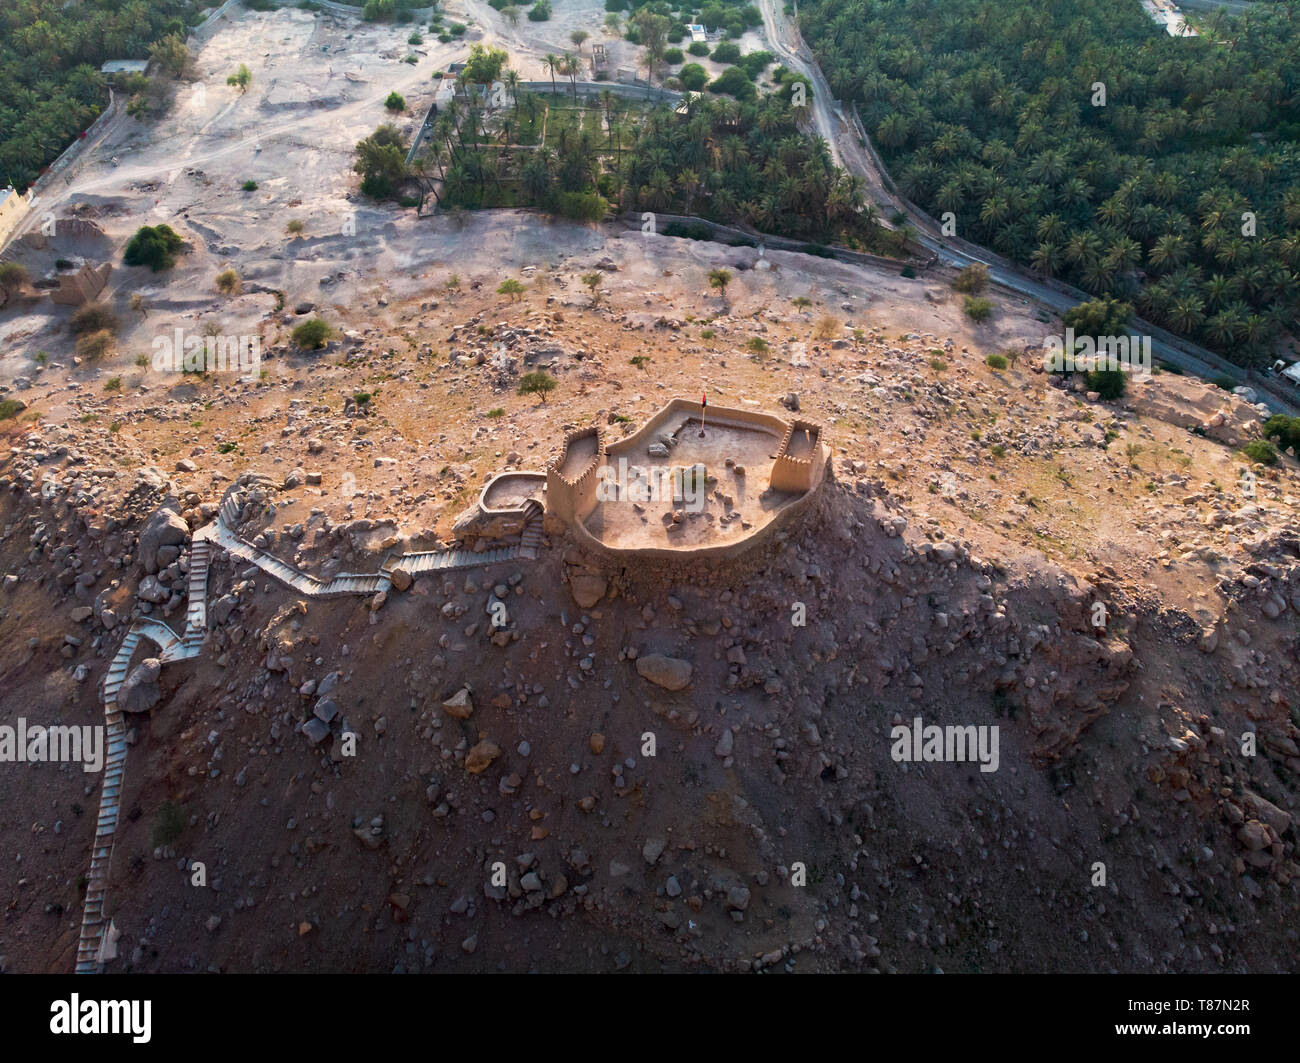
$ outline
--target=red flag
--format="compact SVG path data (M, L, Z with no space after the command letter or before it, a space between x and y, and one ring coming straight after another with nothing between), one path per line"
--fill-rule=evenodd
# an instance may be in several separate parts
M707 393L702 394L702 407L707 407Z

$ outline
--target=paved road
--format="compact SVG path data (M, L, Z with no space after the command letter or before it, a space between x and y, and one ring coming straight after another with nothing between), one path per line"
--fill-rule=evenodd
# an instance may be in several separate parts
M812 118L819 133L826 139L836 164L864 178L868 192L887 214L897 210L906 213L919 243L938 256L939 262L958 269L977 262L987 265L993 282L1059 313L1077 304L1081 299L1047 285L989 251L964 242L959 247L887 188L881 169L859 141L866 136L835 102L828 84L792 19L783 13L780 0L759 0L769 46L789 69L806 75L813 84ZM1152 353L1162 361L1207 380L1226 375L1255 387L1261 399L1276 411L1300 417L1300 398L1265 390L1268 385L1258 377L1193 344L1171 336L1167 339L1151 324L1135 318L1134 329L1152 335Z

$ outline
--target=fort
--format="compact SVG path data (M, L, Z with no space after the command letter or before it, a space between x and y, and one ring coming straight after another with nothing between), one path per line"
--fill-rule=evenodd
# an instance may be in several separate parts
M524 509L530 503L542 511L547 530L568 536L587 552L613 561L636 555L717 560L738 555L796 519L817 494L828 469L829 450L820 424L741 408L709 407L702 424L700 403L676 397L638 429L619 441L609 442L603 425L570 430L543 472L509 471L488 481L476 506L457 521L457 531L491 537L524 525ZM646 482L667 466L672 489L660 491L621 491L617 484Z

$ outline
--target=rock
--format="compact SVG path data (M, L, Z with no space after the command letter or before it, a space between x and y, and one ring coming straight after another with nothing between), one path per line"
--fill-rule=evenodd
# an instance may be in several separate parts
M118 690L117 699L118 708L125 713L136 713L147 712L161 701L161 691L158 685L158 680L161 670L161 661L156 658L146 658L130 672Z
M197 471L197 466L191 459L181 459L176 463L175 470L178 472L191 473Z
M328 724L339 714L339 707L333 699L325 697L321 697L317 702L314 708L313 713L316 718Z
M734 736L732 731L728 728L724 728L720 738L715 747L715 755L724 759L732 755L734 743Z
M660 654L651 654L637 657L636 664L637 671L642 677L655 684L671 691L681 690L690 684L693 668L690 662Z
M465 760L465 769L472 774L479 774L486 770L501 754L501 748L489 740L482 740L469 750Z
M210 932L215 932L221 924L222 920L220 916L216 914L209 916L205 923L206 929Z
M589 608L597 604L606 593L608 584L606 578L598 573L578 572L570 575L569 580L571 593L576 604L583 608Z
M411 586L413 579L411 573L401 566L397 566L391 571L390 576L391 581L394 588L399 591L406 591Z
M80 606L71 610L70 616L73 621L79 623L88 620L93 614L93 608L88 606Z
M463 687L450 698L442 703L443 710L449 715L459 719L468 719L473 711L473 706L471 692L468 687Z
M663 839L653 838L647 840L643 847L642 854L648 865L653 866L662 854L665 848L666 844Z
M1255 852L1265 849L1270 843L1268 831L1264 824L1257 820L1251 819L1241 826L1237 832L1237 838L1248 851Z
M189 526L173 507L175 502L168 502L155 511L146 521L140 533L137 555L147 573L156 573L160 570L159 549L166 546L180 546L189 538Z
M593 754L598 755L602 753L605 745L605 736L598 732L592 734L589 739L589 748Z
M329 725L324 721L314 716L303 724L303 733L313 745L319 744L329 735L330 731Z
M748 908L751 897L750 890L742 886L735 886L728 889L727 894L727 904L730 909L738 911L744 911Z

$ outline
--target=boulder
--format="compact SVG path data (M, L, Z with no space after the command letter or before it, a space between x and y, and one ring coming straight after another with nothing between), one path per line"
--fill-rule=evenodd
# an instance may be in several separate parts
M158 682L161 670L161 661L156 658L146 658L129 673L117 692L117 706L124 713L140 713L149 711L161 701L161 692Z
M690 684L693 668L690 662L660 654L652 654L636 658L636 667L639 674L649 681L671 691L681 690Z
M468 719L473 711L473 705L471 693L468 687L464 687L442 703L443 710L449 715L459 719Z
M479 774L486 770L501 754L501 748L488 739L478 743L470 749L466 756L465 763L466 770L473 774Z
M168 502L148 517L139 535L138 556L147 573L157 573L163 565L159 559L159 549L166 546L179 546L185 543L189 536L189 527L173 507L174 503Z
M597 604L606 593L608 586L606 578L598 573L586 572L570 573L569 581L571 592L576 604L582 608L589 608Z

